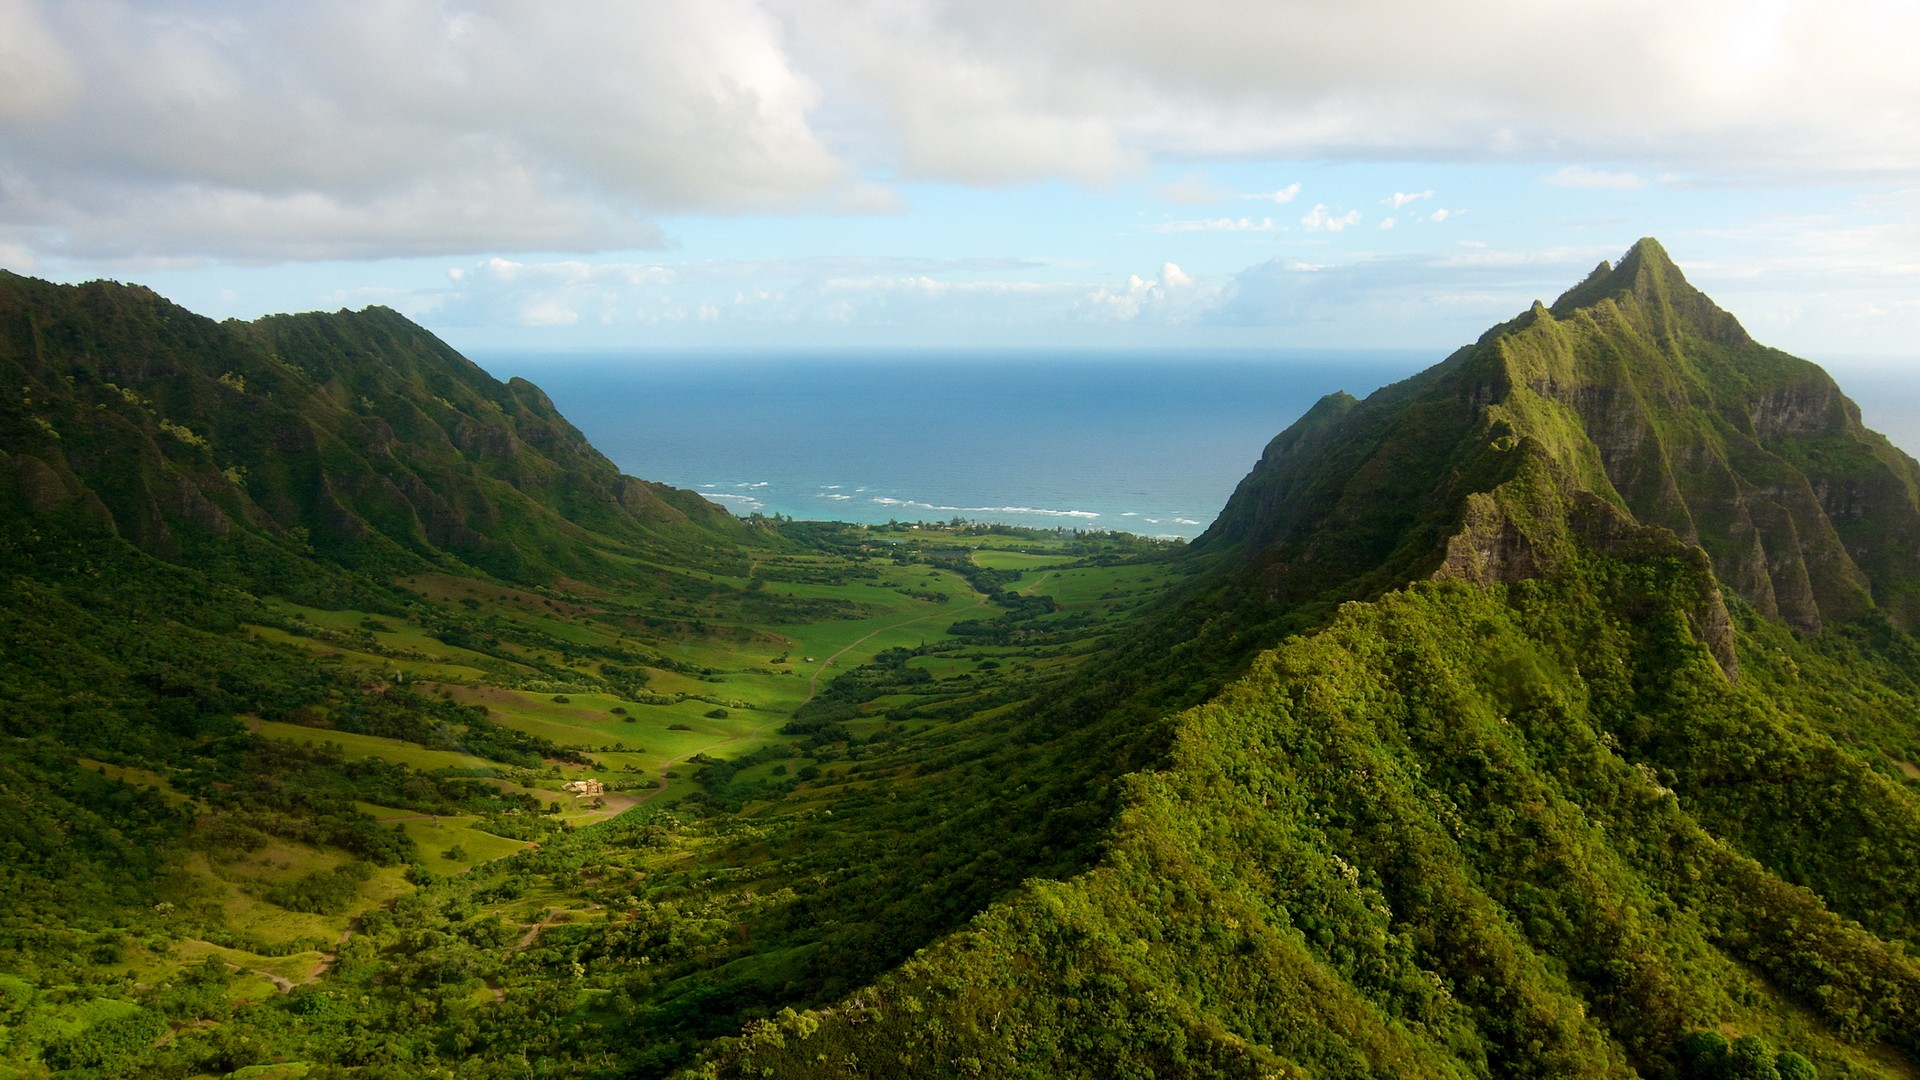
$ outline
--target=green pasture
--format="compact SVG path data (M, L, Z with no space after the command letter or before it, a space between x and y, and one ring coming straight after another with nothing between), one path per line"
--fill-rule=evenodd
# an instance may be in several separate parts
M1060 566L1076 561L1076 556L1061 554L1044 554L996 548L983 548L973 552L971 558L974 563L988 569L1022 571Z
M285 615L298 615L305 624L323 629L352 634L368 633L380 647L402 652L415 652L437 661L480 668L499 665L500 661L485 654L445 643L427 633L425 629L401 617L379 615L352 609L320 609L277 598L264 601L269 608Z
M198 852L186 859L182 868L196 881L198 897L193 906L202 917L213 917L224 931L274 944L306 937L330 942L347 929L357 912L382 904L411 889L399 868L381 868L360 888L359 901L346 913L331 915L291 911L268 902L262 895L271 886L291 882L311 873L334 869L349 860L343 853L283 840L274 840L258 851L215 858ZM269 970L264 959L247 967ZM280 958L277 963L291 962L292 958Z
M1174 579L1161 568L1149 565L1117 565L1104 567L1079 567L1059 571L1045 591L1064 606L1079 606L1101 602L1116 603L1130 603L1165 590Z
M478 818L472 815L429 817L411 811L361 803L358 807L382 822L398 824L419 847L421 864L434 876L446 876L464 872L474 866L513 854L530 846L526 842L498 836L473 827ZM444 852L456 848L460 850L460 857L451 859L444 857Z
M118 782L137 788L151 788L170 803L176 805L197 805L197 800L176 790L168 777L152 770L123 766L82 757L76 760L82 767L94 770Z
M761 745L785 720L791 710L731 709L723 720L705 715L717 706L692 699L671 705L629 704L605 695L568 695L569 703L554 703L552 696L496 688L448 687L455 700L485 705L496 722L565 745L601 746L614 743L629 748L635 758L652 763L652 769L702 751L733 755ZM789 701L804 695L804 681L785 677L762 677L798 684L798 693L788 692ZM616 704L628 709L625 718L609 711ZM613 760L596 750L592 755L604 761ZM698 684L714 690L713 684Z
M478 668L461 664L444 663L371 653L291 633L272 627L250 624L244 629L260 639L298 648L318 656L337 656L371 672L399 672L415 678L472 681L486 678L486 672Z
M310 745L329 743L337 745L348 761L378 757L395 764L402 764L424 771L442 768L500 767L499 763L475 756L451 751L434 750L406 741L386 737L315 728L275 721L259 721L255 729L262 735Z
M779 627L778 631L796 643L789 659L802 674L809 675L844 650L848 653L835 661L839 667L856 666L881 651L895 647L913 647L922 642L945 638L948 625L963 618L974 618L985 603L941 605L917 601L907 613L857 620ZM804 663L807 656L814 656L815 664Z
M72 1035L100 1022L136 1012L140 1007L131 1001L100 997L89 997L76 1000L42 1003L27 1016L27 1023L18 1028L18 1035L43 1043L52 1039ZM31 984L0 974L10 984L17 984L30 992Z

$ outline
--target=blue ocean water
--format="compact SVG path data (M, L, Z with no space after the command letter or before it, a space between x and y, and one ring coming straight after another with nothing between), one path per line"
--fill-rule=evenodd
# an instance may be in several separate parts
M1359 396L1439 361L1444 351L1264 351L1148 355L1110 352L710 353L475 353L473 358L498 377L523 376L543 387L563 413L626 473L698 491L738 512L871 523L961 518L1043 527L1102 529L1191 538L1205 530L1270 440L1326 393L1342 389ZM1865 420L1911 453L1920 448L1920 380L1905 366L1834 370L1842 385L1862 406Z
M1859 405L1863 424L1885 435L1897 446L1910 455L1920 457L1920 360L1902 362L1881 358L1870 361L1835 361L1824 364L1847 396Z
M871 523L961 518L1032 526L1114 530L1191 538L1205 530L1271 439L1328 391L1345 390L1360 396L1437 361L1439 353L1403 351L1205 353L1175 357L1083 352L956 352L892 354L473 354L496 377L524 376L542 387L570 420L626 473L699 491L738 512Z

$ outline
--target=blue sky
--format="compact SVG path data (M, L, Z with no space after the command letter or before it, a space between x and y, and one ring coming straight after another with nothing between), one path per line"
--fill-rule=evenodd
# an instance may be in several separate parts
M1569 285L1643 235L1657 235L1690 276L1765 341L1814 358L1920 356L1920 67L1908 56L1920 18L1905 0L1572 3L1488 0L1465 6L1365 0L1335 6L1298 0L1114 0L1098 5L1006 0L669 0L541 5L430 0L301 3L0 0L0 267L60 280L132 279L214 317L387 303L466 349L965 347L1451 347Z

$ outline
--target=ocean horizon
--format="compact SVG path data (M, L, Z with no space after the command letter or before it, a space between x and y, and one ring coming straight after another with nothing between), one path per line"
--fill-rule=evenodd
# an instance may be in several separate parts
M862 523L963 519L1045 528L1061 527L1191 539L1205 530L1270 441L1328 392L1365 395L1442 360L1449 350L993 350L593 351L538 353L502 349L469 354L495 376L529 378L622 472L695 491L737 513ZM1909 365L1830 366L1871 426L1909 452L1920 446L1920 382Z

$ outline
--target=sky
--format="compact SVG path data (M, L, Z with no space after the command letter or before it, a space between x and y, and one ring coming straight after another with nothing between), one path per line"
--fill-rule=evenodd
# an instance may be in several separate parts
M900 349L932 346L1138 348L1165 353L1218 347L1450 349L1568 286L1642 236L1657 236L1686 273L1764 341L1811 358L1920 358L1920 7L1908 0L1479 0L1465 6L1406 0L575 0L569 3L365 0L0 0L0 267L53 280L134 280L214 318L388 304L464 349Z

